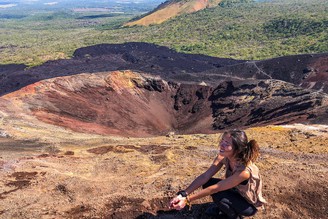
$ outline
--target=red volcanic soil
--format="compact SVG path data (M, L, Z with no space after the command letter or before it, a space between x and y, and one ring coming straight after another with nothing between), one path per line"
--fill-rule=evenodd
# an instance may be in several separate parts
M43 91L33 96L33 99L25 100L29 105L33 113L39 120L56 125L67 127L75 131L80 132L126 136L143 136L164 135L170 131L183 129L186 132L195 132L210 130L211 128L210 123L203 123L203 119L211 115L209 104L206 100L210 92L205 93L209 88L198 85L189 86L186 90L173 83L168 83L162 80L150 79L144 78L139 75L126 70L125 72L115 72L93 75L86 74L73 77L57 78L34 87L34 89ZM204 104L199 104L200 106L196 113L188 113L188 108L179 106L180 101L186 103L178 98L183 97L183 92L187 92L190 96L190 104L196 102L199 98L192 93L197 93L197 91L203 94L201 102L207 102Z
M191 13L207 8L214 7L218 5L221 0L193 0L183 1L169 0L171 1L166 1L158 6L158 7L142 16L132 20L124 25L125 26L141 25L146 26L154 24L159 24L170 19L179 15Z
M92 74L82 74L51 79L38 82L6 95L0 98L0 103L5 113L10 113L12 117L27 115L32 115L40 121L69 129L78 132L108 135L142 137L165 135L170 132L184 134L207 133L213 133L218 130L230 128L243 128L263 125L318 121L325 122L327 117L327 95L312 92L281 81L269 80L255 81L227 81L219 84L215 87L193 84L183 84L165 81L158 77L143 75L130 71L115 71ZM19 114L10 108L10 104L22 106L25 111Z

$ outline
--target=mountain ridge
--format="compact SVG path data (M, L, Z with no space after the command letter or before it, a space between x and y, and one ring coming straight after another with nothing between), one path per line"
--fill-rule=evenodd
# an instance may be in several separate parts
M153 10L140 17L134 19L124 24L123 26L132 26L137 25L148 26L154 24L159 24L164 22L172 18L180 15L185 14L196 12L203 9L217 6L222 0L170 0L161 4Z

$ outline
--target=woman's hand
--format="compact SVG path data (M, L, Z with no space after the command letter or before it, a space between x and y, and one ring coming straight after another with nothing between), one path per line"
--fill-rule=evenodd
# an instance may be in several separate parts
M187 202L186 197L181 197L183 196L179 195L178 196L174 198L170 201L170 206L169 206L172 210L172 208L178 210L179 210L183 209L186 205Z

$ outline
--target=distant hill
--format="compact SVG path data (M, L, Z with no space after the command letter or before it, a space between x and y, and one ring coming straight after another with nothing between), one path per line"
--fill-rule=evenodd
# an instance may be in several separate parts
M153 24L159 24L171 18L175 17L179 15L192 13L201 10L205 8L214 7L218 5L222 0L170 0L161 4L156 8L152 11L144 15L125 24L125 26L129 26L140 25L147 26Z
M145 42L168 47L178 52L207 55L215 57L230 58L241 60L261 60L290 55L321 53L327 53L328 49L328 20L327 16L328 0L278 0L266 2L240 3L227 4L222 0L217 7L208 8L194 13L180 15L158 25L137 26L121 28L124 22L128 22L137 11L131 14L99 13L82 12L78 13L62 12L51 12L37 13L33 16L24 10L13 13L5 13L2 9L0 14L1 22L1 31L7 34L0 34L0 64L24 64L30 66L40 65L48 60L61 59L71 57L77 48L105 43L115 44L129 42ZM155 7L144 8L143 13ZM35 40L35 34L42 36Z

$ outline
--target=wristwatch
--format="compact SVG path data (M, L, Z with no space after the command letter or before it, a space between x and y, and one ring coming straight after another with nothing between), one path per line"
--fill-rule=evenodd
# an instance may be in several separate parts
M181 195L183 197L187 197L188 195L186 191L182 190L179 191L175 194L177 195Z

